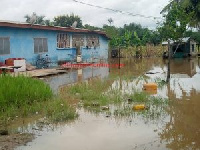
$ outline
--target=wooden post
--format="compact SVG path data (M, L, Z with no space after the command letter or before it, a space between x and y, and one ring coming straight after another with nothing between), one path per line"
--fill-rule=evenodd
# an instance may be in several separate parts
M119 57L118 62L118 69L120 69L120 48L119 46L118 53L118 59Z
M168 83L170 79L170 65L171 53L170 40L168 40L168 66L167 77L166 82Z

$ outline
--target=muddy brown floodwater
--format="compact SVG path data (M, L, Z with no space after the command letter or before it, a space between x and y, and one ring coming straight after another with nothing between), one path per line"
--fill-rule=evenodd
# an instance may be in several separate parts
M145 116L143 113L134 112L129 115L125 115L117 116L112 114L109 116L104 112L95 113L83 108L77 108L77 111L80 115L78 119L73 122L55 126L51 128L45 128L33 134L36 134L36 138L25 146L18 147L16 150L67 150L143 150L170 149L174 150L185 149L200 149L200 67L200 60L197 58L193 59L173 59L171 62L171 79L169 84L161 84L155 96L159 96L163 98L169 98L170 103L163 109L154 109L158 111ZM142 59L122 60L120 62L125 64L125 67L120 70L116 68L87 68L72 72L66 75L62 75L46 79L56 94L59 89L68 84L77 82L83 80L89 80L96 77L101 78L111 78L111 76L116 75L120 77L113 81L110 86L118 88L125 92L129 92L133 87L141 91L143 83L148 82L161 81L166 79L166 62L159 58L147 58ZM29 132L33 132L32 128L30 127L36 124L28 124L27 128L23 130ZM110 63L117 63L117 60L111 60ZM110 106L114 109L115 106ZM150 72L149 75L145 73Z

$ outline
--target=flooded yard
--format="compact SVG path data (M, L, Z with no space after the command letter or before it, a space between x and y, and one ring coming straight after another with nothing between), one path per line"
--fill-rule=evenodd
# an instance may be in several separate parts
M170 149L174 150L181 149L200 149L200 115L199 111L200 105L200 59L173 59L171 62L171 79L169 83L165 83L167 75L167 62L159 58L145 58L143 59L122 59L121 61L125 66L120 69L112 67L111 68L103 67L101 68L89 67L77 70L71 70L68 74L64 74L57 76L44 79L51 87L56 94L62 93L62 96L69 100L66 94L64 93L68 91L68 87L81 82L98 86L102 85L98 81L104 82L102 97L107 94L113 94L114 98L120 99L119 102L107 103L103 100L100 104L96 103L94 107L89 103L83 103L79 96L81 94L75 91L75 99L70 101L76 109L79 116L76 120L66 123L51 125L42 125L35 121L29 121L24 126L16 128L19 131L35 133L36 138L25 146L18 147L16 150L67 150L65 149L74 150L143 150ZM147 96L143 91L143 83L154 82L158 84L158 90ZM136 104L142 104L146 105L148 109L140 110L133 110L132 107ZM113 64L118 64L118 59L113 59L108 63ZM81 98L88 97L91 95L81 95ZM90 88L88 93L94 89ZM126 95L122 98L120 94ZM92 96L95 98L95 91ZM114 95L111 91L115 91ZM99 105L105 107L98 107ZM144 93L139 95L138 93Z

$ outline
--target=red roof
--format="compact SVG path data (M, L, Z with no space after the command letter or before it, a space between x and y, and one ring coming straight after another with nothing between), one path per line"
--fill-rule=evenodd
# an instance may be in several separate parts
M105 32L97 30L92 31L87 29L76 28L68 27L52 26L39 25L33 24L35 25L32 25L28 23L20 23L12 22L4 21L0 21L0 27L10 27L14 28L31 29L47 30L56 31L72 32L77 33L85 33L98 34L106 37L107 39L108 37Z

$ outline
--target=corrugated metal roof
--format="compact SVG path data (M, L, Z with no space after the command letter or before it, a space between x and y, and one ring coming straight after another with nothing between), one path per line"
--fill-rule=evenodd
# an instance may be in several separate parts
M168 41L164 41L163 43L162 41L162 45L168 45ZM173 44L175 42L172 40L170 40L170 44Z
M17 22L9 21L1 21L0 19L0 27L9 27L18 28L35 29L43 30L60 31L68 32L81 33L85 33L98 34L104 36L109 39L109 38L106 34L105 32L98 30L91 31L91 30L79 28L66 27L54 26L39 25L37 24L32 25L28 23Z
M190 37L186 37L184 38L180 38L178 39L182 41L182 43L187 43L190 39ZM164 41L163 43L162 41L162 45L168 45L168 41ZM170 44L174 44L174 41L172 40L170 40ZM175 40L175 42L176 42L176 41Z
M186 43L187 42L189 41L190 37L184 37L186 38L182 38L182 42Z

